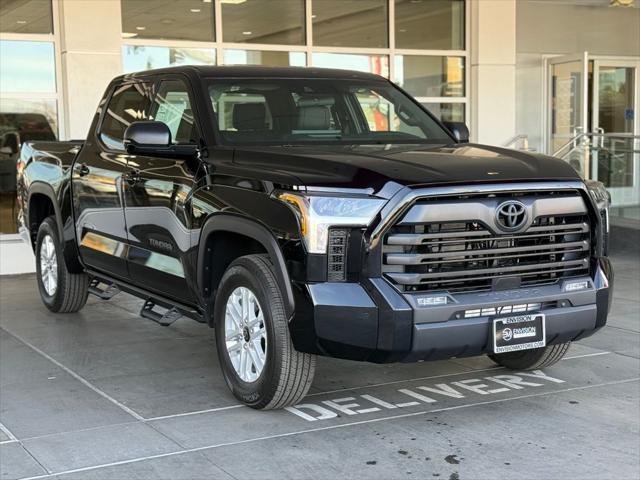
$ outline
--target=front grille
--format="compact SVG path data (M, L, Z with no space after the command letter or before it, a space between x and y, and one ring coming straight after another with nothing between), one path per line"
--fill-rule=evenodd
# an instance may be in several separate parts
M567 212L558 204L561 215L540 215L533 219L529 227L521 233L502 233L487 225L497 204L505 198L488 198L478 200L448 201L443 205L432 201L428 210L411 211L385 235L383 251L383 273L403 291L438 291L463 292L492 290L502 277L502 288L513 288L557 283L558 279L587 275L590 269L590 222L585 207L575 208L576 212ZM544 208L538 208L537 198L530 198L531 211L547 213L555 207L545 199ZM445 221L448 211L454 216L469 215L470 220ZM435 221L416 222L420 215L439 219ZM584 205L579 196L570 200L576 205ZM567 198L559 197L555 202L567 202Z

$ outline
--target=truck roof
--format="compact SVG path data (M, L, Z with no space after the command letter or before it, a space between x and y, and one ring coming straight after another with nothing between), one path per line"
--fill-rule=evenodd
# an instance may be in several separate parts
M343 79L358 79L379 81L387 79L375 74L349 70L312 67L273 67L250 65L201 66L195 65L186 65L141 71L122 75L116 78L141 78L152 75L178 73L194 76L218 78L320 78Z

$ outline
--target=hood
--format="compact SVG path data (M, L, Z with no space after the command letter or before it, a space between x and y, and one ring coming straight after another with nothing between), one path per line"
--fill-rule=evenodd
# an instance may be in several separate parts
M580 180L579 174L567 163L556 158L533 153L477 144L456 144L447 146L439 145L404 145L330 146L287 146L239 148L234 155L234 163L243 168L255 168L281 175L287 174L298 179L300 186L368 189L378 192L391 182L404 186L429 186L449 184L558 180Z

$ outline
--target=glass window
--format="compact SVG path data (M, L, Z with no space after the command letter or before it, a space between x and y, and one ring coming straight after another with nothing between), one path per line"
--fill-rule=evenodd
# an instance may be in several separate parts
M0 43L0 92L43 92L52 93L56 91L54 47L52 42L13 41L3 40Z
M386 77L389 75L389 68L388 57L383 55L366 55L350 54L328 53L312 53L313 62L313 66L327 68L348 69L377 74Z
M0 32L7 33L48 34L53 33L52 24L52 7L51 0L17 0L11 1L3 0L0 4Z
M111 97L100 129L100 137L106 146L113 149L120 150L124 149L123 143L124 133L127 127L134 121L145 120L149 118L148 114L150 104L149 85L141 83L134 83L125 85L116 88Z
M464 32L465 28L464 9L464 0L395 0L395 34L396 48L407 49L464 50Z
M302 52L258 51L254 50L245 50L229 49L224 51L224 63L227 65L255 65L278 66L306 66L306 54Z
M222 0L223 37L225 42L244 43L302 45L305 44L305 33L304 0L248 0L244 1L232 0Z
M213 49L143 46L138 46L126 45L122 47L122 53L123 69L125 73L133 72L157 68L161 68L178 65L215 65L215 50Z
M449 122L465 122L465 103L422 103L431 113L442 121Z
M458 57L420 56L408 55L395 55L395 68L396 82L415 97L461 97L465 95L464 82L464 57Z
M366 119L368 130L372 132L396 132L405 133L420 139L425 139L425 133L420 126L415 124L415 119L411 116L403 109L396 109L396 106L391 101L374 90L367 88L362 88L355 91L355 96Z
M313 39L314 45L324 46L347 47L384 48L388 47L388 15L387 0L314 0L312 5Z
M209 93L222 139L231 144L240 145L339 144L346 145L408 143L436 143L451 142L448 134L408 97L388 82L373 80L337 78L306 78L302 79L216 79L210 81Z
M214 16L213 3L201 0L121 0L122 30L124 38L141 38L210 41L214 41Z
M181 144L188 143L197 143L194 115L191 104L187 87L183 81L179 80L168 80L161 83L155 98L152 114L153 119L164 123L169 127L173 143Z
M18 208L17 203L16 162L19 155L19 149L21 144L26 141L39 140L52 141L56 140L57 132L57 114L56 101L52 99L37 100L0 98L0 234L7 233L17 233L16 217Z

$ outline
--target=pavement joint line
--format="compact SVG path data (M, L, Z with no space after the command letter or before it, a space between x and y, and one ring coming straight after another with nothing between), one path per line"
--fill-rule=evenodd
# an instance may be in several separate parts
M503 403L531 398L549 396L569 392L629 383L639 381L640 377L574 387L511 397L440 408L424 411L396 415L329 426L294 431L231 442L215 444L159 454L107 463L93 466L83 467L36 476L24 477L18 480L37 480L76 473L135 463L208 450L218 448L246 444L255 442L287 437L309 433L332 430L372 423L377 423L385 421L413 417L486 405Z
M8 436L9 440L8 441L4 441L1 443L17 442L18 440L16 436L1 422L0 423L0 430L6 434Z
M605 355L613 353L614 352L606 351L601 351L603 352L598 352L586 354L571 356L565 357L561 359L563 360L568 360L582 358L598 356Z
M1 328L6 331L6 332L60 368L87 387L130 415L140 421L144 421L144 418L136 412L97 387L83 377L56 360L52 357L27 341L18 335L3 327Z

